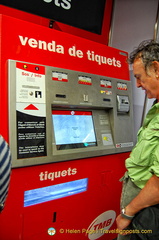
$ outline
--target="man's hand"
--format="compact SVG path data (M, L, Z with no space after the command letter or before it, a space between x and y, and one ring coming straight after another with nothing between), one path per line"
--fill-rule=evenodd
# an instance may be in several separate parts
M131 222L131 220L126 219L121 216L121 214L117 216L119 217L116 218L117 228L118 230L122 230L126 229L124 228L128 227ZM120 234L122 235L126 235L126 233L124 233L124 230L123 232L122 234L122 231L121 232Z
M155 176L157 175L152 175L152 176L148 181L145 186L140 192L126 207L126 214L130 216L133 216L142 209L153 205L159 204L159 177ZM128 227L131 222L131 220L126 219L119 215L116 220L117 225L117 229L122 230L123 230ZM124 233L121 235L125 235Z

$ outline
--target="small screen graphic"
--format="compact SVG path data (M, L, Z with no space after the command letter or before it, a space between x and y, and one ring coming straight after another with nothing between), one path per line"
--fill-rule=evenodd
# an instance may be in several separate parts
M87 147L96 146L97 145L94 127L92 115L92 111L76 111L70 110L72 111L66 110L53 110L52 113L53 126L54 130L55 138L56 145L58 150L70 149L75 148L83 148Z

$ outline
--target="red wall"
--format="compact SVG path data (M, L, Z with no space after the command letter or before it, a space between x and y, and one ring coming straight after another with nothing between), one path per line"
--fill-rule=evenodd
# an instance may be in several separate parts
M117 214L119 213L119 202L121 187L119 179L123 174L125 170L124 163L125 158L130 154L128 153L117 154L66 162L46 164L37 166L13 169L12 172L9 193L4 211L0 215L0 240L40 240L53 238L55 240L84 240L88 240L88 234L73 234L65 231L75 229L79 230L88 228L97 217L102 213L113 211ZM32 37L37 34L41 35L41 31L45 32L49 24L49 20L0 5L0 14L9 15L10 17L4 17L0 15L0 48L0 63L0 111L1 117L0 122L2 135L4 133L6 140L8 131L7 114L8 103L7 92L7 60L11 58L22 61L29 61L48 65L50 60L51 64L53 59L57 62L61 60L62 66L66 68L70 62L78 71L81 66L77 59L73 62L70 57L65 66L65 62L62 57L58 60L58 56L50 58L50 55L37 50L37 55L33 50L17 44L17 32L19 26L19 34L25 32ZM24 192L35 188L39 188L68 181L72 181L84 178L89 178L88 190L83 193L53 201L24 208ZM55 29L101 43L107 45L108 41L112 4L112 0L107 0L103 27L101 36L59 23L55 23ZM40 172L53 172L65 170L69 168L77 168L77 174L65 178L61 177L52 182L48 180L46 181L40 181L39 176ZM85 40L81 38L78 41L83 50L87 49L91 41ZM103 234L99 240L112 240L117 234L109 234ZM93 61L92 66L92 73L96 71L99 73L101 67L106 73L105 66L100 67ZM93 43L93 49L97 49L100 54L104 54L103 49L101 44ZM57 234L51 237L47 233L47 229L51 227L56 228ZM121 73L123 78L127 80L129 79L127 66ZM109 71L113 75L118 74L117 69ZM53 222L53 213L57 212L57 217L55 222ZM65 44L62 42L64 46L67 42L72 42L70 34ZM112 230L116 228L115 220L111 228ZM18 18L25 21L17 21L11 17ZM108 52L107 47L104 45L105 53ZM85 66L85 62L82 63L83 71ZM40 31L35 33L34 27ZM4 23L5 18L10 19ZM37 23L32 25L30 31L29 27L33 23ZM112 49L112 54L117 51ZM64 229L64 234L59 230ZM64 34L58 32L58 36ZM125 59L126 57L121 55L120 57ZM105 218L102 223L106 223ZM53 33L48 30L50 35ZM126 61L124 61L124 66L126 65ZM25 28L26 24L29 29ZM47 38L47 34L43 34Z

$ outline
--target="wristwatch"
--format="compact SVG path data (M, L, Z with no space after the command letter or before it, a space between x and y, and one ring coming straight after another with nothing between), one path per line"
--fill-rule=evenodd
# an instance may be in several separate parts
M121 211L121 216L126 219L131 220L133 219L135 215L134 216L130 216L126 214L126 208L123 208Z

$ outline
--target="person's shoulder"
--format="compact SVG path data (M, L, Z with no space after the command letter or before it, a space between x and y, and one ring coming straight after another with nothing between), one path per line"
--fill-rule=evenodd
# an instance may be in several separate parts
M3 143L7 144L7 143L3 137L4 136L0 135L0 144L4 144Z
M2 135L0 135L0 151L8 151L9 153L10 150L9 145Z
M4 143L5 141L2 135L0 135L0 144Z

